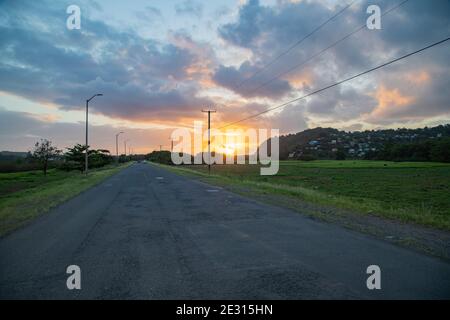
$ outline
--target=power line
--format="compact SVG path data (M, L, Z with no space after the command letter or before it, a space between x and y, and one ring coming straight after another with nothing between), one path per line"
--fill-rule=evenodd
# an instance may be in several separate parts
M353 35L366 28L366 24L363 24L353 31L342 38L338 40L329 46L314 54L302 62L294 66L287 70L280 73L274 77L263 83L249 92L247 92L247 95L255 92L264 87L283 76L295 70L304 65L315 58L321 55L330 49L334 47L340 43L344 41ZM405 0L381 14L381 16L385 16L395 10L410 0Z
M292 103L306 98L339 85L352 80L356 78L374 71L409 57L431 48L438 45L450 40L450 36L444 39L412 52L372 68L332 84L305 95L289 101L277 106L256 114L237 121L231 123L226 125L219 128L220 129L254 118L269 112L286 106Z
M278 60L282 57L289 53L291 51L297 46L321 29L330 22L340 15L350 7L357 1L353 0L347 5L342 9L327 20L313 30L302 38L293 44L286 50L281 53L260 69L253 73L250 77L245 79L238 84L234 89L235 90L239 88L245 83L252 79L258 74L265 70L272 65Z

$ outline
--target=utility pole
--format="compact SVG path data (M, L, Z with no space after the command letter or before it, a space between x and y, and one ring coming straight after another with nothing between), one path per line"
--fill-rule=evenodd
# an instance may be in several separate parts
M212 113L216 113L216 110L213 110L210 109L206 110L202 110L203 113L208 113L208 174L210 174L211 168L211 158L210 141L210 114Z
M103 96L103 94L95 94L90 98L86 100L86 126L85 131L86 129L85 137L86 141L85 148L86 148L85 153L85 173L87 176L88 170L88 148L89 150L88 143L88 114L89 102L93 99L98 96Z
M160 164L161 162L161 157L162 149L162 145L158 145L160 146L159 159Z
M120 132L116 134L116 154L117 164L119 161L118 146L118 139L119 135L124 133L125 132Z

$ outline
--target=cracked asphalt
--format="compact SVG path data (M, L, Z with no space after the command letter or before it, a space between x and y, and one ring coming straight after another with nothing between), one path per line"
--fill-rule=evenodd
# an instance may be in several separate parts
M0 240L0 299L420 299L450 299L450 266L447 262L406 249L330 224L317 221L292 211L258 202L213 186L189 179L144 162L128 167L112 177L52 210L21 229ZM368 265L378 265L381 269L381 290L368 290L366 284ZM70 265L78 265L81 269L81 290L68 290L66 268Z

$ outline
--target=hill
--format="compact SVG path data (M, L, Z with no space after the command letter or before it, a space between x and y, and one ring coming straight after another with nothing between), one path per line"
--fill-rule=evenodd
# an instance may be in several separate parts
M318 128L310 129L294 134L285 135L280 137L280 159L284 160L291 159L309 160L316 159L365 159L407 161L433 161L450 162L450 156L446 150L450 150L450 124L430 128L408 129L404 128L396 129L372 130L348 132L330 128Z

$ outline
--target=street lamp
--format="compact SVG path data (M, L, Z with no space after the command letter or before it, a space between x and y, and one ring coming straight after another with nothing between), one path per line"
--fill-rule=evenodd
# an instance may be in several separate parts
M121 131L122 132L120 132L115 135L116 137L116 151L117 163L119 159L118 150L118 139L119 135L125 133Z
M127 142L131 140L130 139L126 139L125 141L124 139L124 153L126 157L127 154Z
M103 96L103 94L96 94L91 97L91 98L86 100L86 142L85 161L85 174L89 173L88 172L88 133L88 108L89 102L93 99L98 96Z

